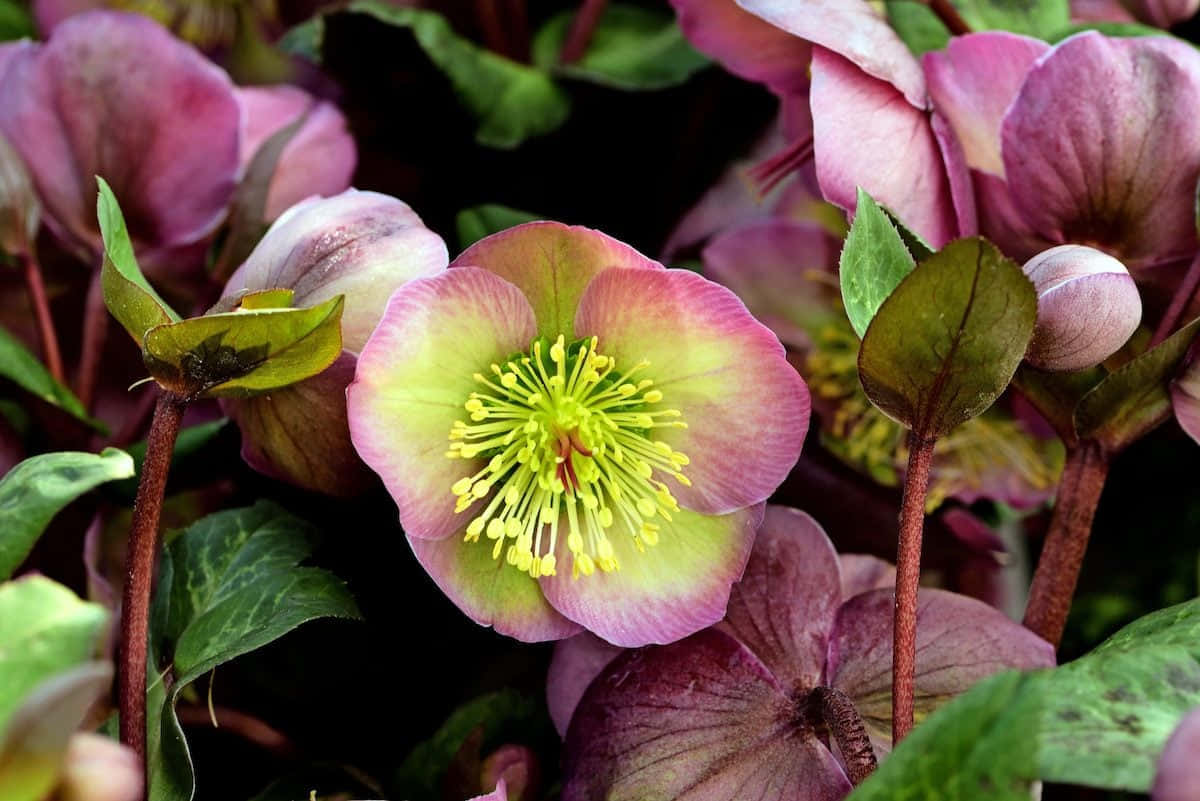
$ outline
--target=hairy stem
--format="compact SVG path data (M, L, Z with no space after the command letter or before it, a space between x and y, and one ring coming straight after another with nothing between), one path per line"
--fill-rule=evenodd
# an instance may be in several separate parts
M1189 267L1182 281L1176 289L1167 309L1154 332L1148 348L1152 348L1162 342L1173 332L1200 285L1200 253L1198 253Z
M910 455L904 481L896 565L893 652L892 735L896 746L913 728L917 619L917 601L925 507L935 440L919 438L914 432L909 439Z
M21 256L24 269L24 276L37 324L44 357L49 372L60 383L64 381L64 372L57 335L51 314L39 263L31 245L30 249Z
M607 0L583 0L582 4L576 13L569 30L560 55L560 61L565 64L575 63L585 54L595 29L607 6Z
M104 300L100 268L93 272L86 299L80 349L80 359L76 379L76 393L85 409L91 411L94 399L95 386L107 334L109 313Z
M1106 480L1111 457L1098 442L1085 440L1068 451L1048 533L1034 575L1023 622L1026 627L1056 647L1060 644L1090 535L1093 518Z
M950 0L928 0L929 7L953 35L965 35L971 33L972 29L961 16Z
M862 718L850 698L843 691L829 687L818 687L813 692L818 703L823 721L837 745L847 769L848 777L853 785L857 786L877 768L876 758Z
M163 391L157 402L149 434L134 507L126 558L126 580L121 611L119 657L118 698L120 713L120 741L133 748L144 767L146 754L146 686L150 596L158 542L159 520L172 453L187 402L173 393Z

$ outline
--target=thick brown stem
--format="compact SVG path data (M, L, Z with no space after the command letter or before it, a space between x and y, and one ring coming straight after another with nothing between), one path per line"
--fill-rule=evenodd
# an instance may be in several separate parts
M100 269L93 272L86 299L80 350L80 359L76 380L76 393L85 409L91 411L94 398L95 385L107 334L108 322L108 311L104 300Z
M579 60L585 53L590 42L595 29L607 6L607 0L583 0L582 4L576 13L563 46L560 56L560 61L565 64L570 64Z
M1189 267L1182 281L1176 289L1168 307L1155 330L1148 347L1152 348L1167 338L1173 331L1192 300L1200 283L1200 253L1198 253Z
M1111 457L1098 442L1085 440L1068 451L1049 529L1034 575L1023 622L1025 626L1057 648L1060 643L1089 539L1093 519L1106 479Z
M172 453L187 401L165 390L158 399L149 434L135 502L126 558L126 576L121 613L118 690L120 741L133 748L144 767L146 754L146 687L150 597L158 540L159 520Z
M949 0L928 0L929 7L937 16L951 33L956 36L969 34L973 31Z
M813 692L818 703L823 721L836 743L846 766L849 779L855 787L866 779L877 767L876 757L862 718L850 698L843 691L830 687L818 687Z
M914 718L915 664L916 654L917 600L925 506L935 439L920 439L913 433L909 440L910 452L902 499L896 567L893 651L892 733L895 746L912 730Z
M57 335L50 311L39 262L31 249L20 257L23 262L25 279L37 324L44 357L50 374L59 382L64 382L65 377Z

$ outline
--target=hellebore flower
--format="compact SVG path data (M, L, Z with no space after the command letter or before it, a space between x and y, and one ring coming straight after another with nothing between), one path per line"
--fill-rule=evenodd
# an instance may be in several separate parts
M712 624L723 615L731 584L741 575L766 500L798 458L809 417L808 389L786 361L778 340L728 290L686 270L670 270L598 231L545 222L524 224L479 241L457 258L445 274L411 282L395 293L379 326L363 350L347 397L352 439L361 457L385 480L415 554L443 591L474 620L525 641L561 638L585 629L621 646L672 641Z
M69 742L58 790L53 797L54 801L140 801L143 797L143 769L134 751L130 748L102 735L90 733L75 733Z
M1037 319L1034 334L1025 357L1033 365L1042 369L1062 371L1078 370L1097 365L1121 348L1138 327L1141 317L1141 301L1136 285L1123 265L1114 258L1094 249L1077 245L1061 245L1042 252L1025 263L1022 269L1035 286L1038 296Z
M346 420L345 389L353 377L358 354L382 316L390 293L410 280L442 272L449 261L443 240L424 226L417 214L402 201L382 194L351 189L329 199L311 198L291 208L275 222L242 266L231 276L219 305L232 308L248 292L282 288L294 290L293 303L298 306L313 306L340 294L346 296L342 321L343 353L325 372L285 389L247 399L221 399L224 410L240 427L243 439L243 457L254 469L307 488L338 495L351 495L370 483L370 476L353 449Z
M1200 797L1200 763L1196 760L1200 750L1200 706L1191 710L1182 720L1168 740L1160 757L1151 794L1153 801L1193 801Z
M758 798L833 800L843 798L851 788L845 768L820 734L828 729L817 702L831 688L847 695L862 720L878 757L890 750L890 703L893 590L879 587L891 577L877 559L836 554L821 528L803 512L770 506L743 578L734 588L724 622L672 645L626 651L611 662L591 683L573 714L564 745L564 801L643 799L649 797L703 799ZM1053 647L992 608L972 599L937 590L922 590L919 598L916 693L918 719L984 677L1008 668L1033 668L1054 665Z
M481 783L483 787L493 786L497 788L504 787L505 798L514 801L535 798L538 790L539 774L538 760L534 752L528 747L514 744L509 744L501 747L484 759L481 769Z
M1117 22L1122 23L1141 22L1162 28L1167 28L1191 18L1200 10L1200 0L1071 0L1071 18L1078 22Z

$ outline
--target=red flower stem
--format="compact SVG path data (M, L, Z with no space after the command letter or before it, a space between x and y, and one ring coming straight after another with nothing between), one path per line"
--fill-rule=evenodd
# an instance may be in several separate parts
M862 718L850 698L843 691L829 687L818 687L813 691L819 706L823 721L836 743L847 769L848 777L853 785L857 786L869 776L877 767L876 757Z
M24 276L38 327L40 339L47 367L51 375L60 383L64 382L64 372L57 335L51 314L39 263L32 247L21 256L24 268Z
M104 299L100 268L93 272L86 298L80 350L80 359L76 379L76 393L84 408L91 412L94 398L95 386L108 329L108 312Z
M1156 346L1168 337L1173 331L1192 300L1200 283L1200 253L1197 253L1183 279L1176 290L1165 313L1159 323L1150 341L1149 348Z
M126 558L126 576L121 613L120 629L118 690L120 741L133 749L145 768L146 763L146 686L150 596L158 542L159 520L172 453L187 403L183 398L164 390L158 398L149 434L135 502Z
M971 33L972 29L961 16L950 0L928 0L929 7L953 35L965 35Z
M563 46L560 56L560 61L565 64L570 64L579 60L585 53L590 42L595 29L606 8L607 0L583 0L582 4L576 13Z
M1047 536L1034 575L1023 622L1025 626L1057 648L1061 640L1087 546L1094 516L1106 480L1111 457L1098 442L1085 440L1068 451Z
M935 439L922 439L913 432L909 438L910 455L904 481L896 567L893 651L892 733L894 747L912 730L914 718L915 666L916 655L917 601L925 507Z

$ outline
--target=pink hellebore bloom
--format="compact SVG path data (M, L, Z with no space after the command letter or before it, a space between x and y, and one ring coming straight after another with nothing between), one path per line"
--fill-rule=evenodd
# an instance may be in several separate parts
M1200 752L1200 707L1196 707L1185 716L1169 738L1160 757L1151 794L1153 801L1193 801L1200 797L1200 761L1196 760Z
M1200 10L1200 0L1071 0L1071 15L1074 20L1080 22L1141 22L1162 28L1167 28L1191 18Z
M889 751L893 577L890 567L869 556L838 556L821 528L804 512L770 506L744 576L733 589L725 621L670 646L624 651L599 672L576 707L565 739L564 801L643 799L649 797L694 799L768 798L837 801L852 789L843 766L816 731L824 728L813 694L822 687L838 689L852 700L879 757ZM1008 668L1033 668L1054 665L1053 648L991 607L972 599L939 590L922 590L919 600L916 689L918 718L986 676ZM595 669L583 664L570 665L569 653L553 667L548 692L553 710L558 692L576 693L574 680L559 688L558 678Z
M469 801L508 801L508 796L506 784L504 779L500 779L497 783L493 791L467 800Z
M730 291L686 270L670 270L601 232L544 221L518 226L473 244L441 275L411 282L394 294L381 323L363 350L348 398L351 435L361 457L385 480L416 556L445 593L474 620L526 641L562 638L586 629L620 646L674 641L722 618L731 585L742 573L766 500L798 458L809 419L809 394L775 338Z
M351 189L331 198L311 198L294 206L280 217L229 281L219 305L233 306L244 293L275 288L294 289L293 306L312 306L340 294L346 295L342 321L343 353L326 371L294 386L250 399L222 399L222 406L243 432L243 457L254 469L304 487L338 495L351 495L371 484L370 476L352 448L346 419L345 388L353 378L357 357L381 317L390 294L410 280L442 273L449 258L442 238L425 227L416 213L402 201L382 194Z

